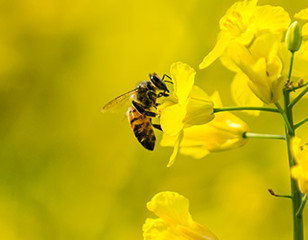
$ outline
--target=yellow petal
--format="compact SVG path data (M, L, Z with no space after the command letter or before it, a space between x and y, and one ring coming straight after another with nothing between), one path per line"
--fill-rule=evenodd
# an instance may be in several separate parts
M216 45L215 46L211 52L206 55L201 63L200 62L199 68L202 69L203 69L209 66L210 65L218 58L223 54L227 47L229 43L232 38L232 36L227 32L226 32L223 31L219 33Z
M308 75L307 67L308 65L308 41L304 41L300 49L295 55L294 62L296 63L293 65L292 76L301 77L299 78L307 79ZM283 61L286 66L287 66L286 69L287 71L289 67L290 56L290 52L285 50L287 49L285 48L280 51L283 58Z
M186 155L192 156L196 158L201 158L205 156L210 152L221 151L236 148L244 144L248 141L242 137L242 135L246 128L246 124L242 125L238 123L227 119L225 122L221 119L219 121L215 119L211 122L204 125L199 125L184 129L184 136L180 148L180 152Z
M161 140L160 145L164 147L173 146L174 146L177 139L178 135L169 135L164 133Z
M277 103L280 99L282 95L283 91L283 86L284 88L285 82L286 82L284 77L282 76L278 76L280 77L274 77L270 79L271 83L271 102L273 103Z
M301 144L301 138L295 136L295 137L292 138L290 143L292 154L297 162L299 162L301 157L301 148L300 150Z
M204 124L210 121L214 118L213 109L213 103L208 95L200 88L196 86L194 86L191 92L188 103L186 109L186 114L184 119L185 127L187 127L193 125L199 125Z
M257 62L253 65L249 66L243 66L243 70L250 80L248 83L248 85L258 98L262 100L263 102L268 104L271 103L272 98L271 93L270 84L268 81L266 73L266 59L264 58L259 58Z
M183 130L182 130L177 137L177 138L174 145L174 149L170 157L169 161L167 165L167 167L171 167L174 163L176 159L177 155L179 151L180 145L182 141L183 137Z
M210 152L209 150L205 148L200 145L201 146L191 147L181 147L180 149L180 153L184 155L191 156L194 158L199 159L203 158L209 154L210 154Z
M146 240L160 240L179 239L179 240L182 238L176 238L176 235L171 231L170 230L170 226L167 224L161 219L152 219L148 218L143 226L143 239Z
M164 133L168 135L176 135L183 129L184 125L183 120L185 116L186 110L186 105L174 104L174 105L167 107L161 111L160 123Z
M303 169L303 167L299 165L297 165L292 167L291 172L292 177L297 180L298 185L299 189L302 193L308 193L308 177L305 175L308 173L306 173L308 169Z
M228 112L222 112L217 114L213 121L203 125L194 126L184 129L184 136L180 148L180 152L184 154L194 156L192 157L200 158L208 154L208 152L220 151L235 148L241 146L248 141L242 137L244 132L248 131L248 127L246 123L241 120L234 115ZM220 100L215 101L219 103Z
M256 38L249 50L251 53L251 54L255 59L260 58L265 58L267 59L271 57L269 56L277 55L277 51L278 43L282 42L281 41L281 35L279 34L264 34L261 36Z
M227 50L220 58L220 60L223 66L224 66L231 71L236 72L241 72L241 71L237 65L233 62L232 58L228 55Z
M253 20L251 23L251 28L253 28L257 29L257 36L264 32L277 33L281 33L287 29L291 21L289 15L282 7L276 6L264 5L266 6L258 6L255 11Z
M229 48L230 50L230 54L234 61L242 71L246 74L249 79L248 85L258 98L259 98L266 103L270 103L272 99L271 96L271 90L270 88L271 84L267 78L267 71L266 59L262 58L254 59L248 49L241 45L234 43L233 42Z
M237 105L242 106L251 106L262 107L264 104L251 90L248 85L249 79L245 74L241 73L237 73L235 76L231 85L231 90L233 99ZM247 113L254 116L258 116L260 113L260 111L244 111Z
M219 134L217 135L225 134L230 135L228 134L233 135L232 139L235 138L242 138L242 134L247 131L248 131L248 127L246 123L239 118L233 114L229 112L220 112L222 113L218 113L213 121L207 124L207 126L213 128L217 130ZM222 105L220 97L218 91L215 91L211 97L215 105L215 107L222 107Z
M161 192L155 195L152 199L147 205L148 209L153 212L161 218L157 219L147 219L143 227L143 235L145 240L217 240L217 238L210 230L196 222L192 220L191 216L189 212L189 204L188 199L181 195L175 192L165 191L167 192Z
M201 225L196 222L193 222L190 227L182 226L178 226L178 228L177 229L187 238L185 239L194 240L218 240L218 238L208 229Z
M302 28L302 35L305 41L306 39L307 41L308 33L308 24L304 24Z
M223 107L223 106L220 96L219 92L216 90L216 92L215 90L211 96L211 98L216 108L218 108Z
M236 65L243 71L243 69L246 65L247 66L255 64L255 61L251 54L247 48L233 41L234 42L231 42L228 49L229 53L229 54Z
M188 199L181 195L175 192L165 191L167 192L161 192L155 195L152 200L147 203L147 208L154 213L159 217L169 224L176 225L189 225L192 220L189 211L189 203Z
M245 27L251 22L251 19L255 11L257 3L257 0L246 0L244 1L239 1L235 3L227 10L225 14L221 19L219 23L221 28L219 29L232 31L232 27L239 28L243 30L246 30L242 28Z
M171 69L170 69L172 80L173 78L174 86L174 93L177 98L179 103L182 104L186 102L194 83L195 74L196 74L195 70L188 65L181 62L178 62L171 65Z
M300 12L296 13L294 17L297 19L305 20L308 21L308 8L304 8L306 9L302 9Z

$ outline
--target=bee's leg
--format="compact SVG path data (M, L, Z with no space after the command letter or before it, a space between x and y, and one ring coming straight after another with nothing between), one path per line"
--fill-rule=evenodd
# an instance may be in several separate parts
M163 131L160 124L152 124L153 127L161 131Z
M160 124L154 124L153 125L152 120L150 117L150 121L153 127L161 131L163 131Z
M151 102L153 103L155 104L153 104L156 109L157 104L156 106L156 99L157 99L159 94L156 94L156 92L151 90L148 90L146 93Z
M132 104L137 110L140 114L144 114L145 116L152 117L157 117L159 116L155 113L150 111L146 111L140 104L134 101L132 101Z
M158 92L157 98L163 97L161 96L167 97L170 95L164 92L160 92L159 94Z

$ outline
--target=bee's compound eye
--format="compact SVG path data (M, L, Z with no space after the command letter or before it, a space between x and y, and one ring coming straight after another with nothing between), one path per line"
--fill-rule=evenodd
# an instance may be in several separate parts
M161 90L163 90L169 92L165 83L156 73L152 73L154 74L150 74L150 79L151 81L155 86L156 87Z

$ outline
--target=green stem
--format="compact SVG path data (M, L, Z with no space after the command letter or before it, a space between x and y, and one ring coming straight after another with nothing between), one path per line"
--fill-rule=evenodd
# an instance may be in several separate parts
M277 109L273 108L257 107L238 107L234 106L236 107L228 107L214 108L214 113L226 111L235 111L252 110L257 110L261 111L274 112L279 113L279 111Z
M307 201L307 195L306 193L302 199L302 202L299 209L298 210L296 214L296 216L301 215L302 215L303 210Z
M291 79L292 71L293 67L294 57L295 52L291 52L291 54L290 63L288 77L286 86L287 85L289 85Z
M289 120L287 115L285 111L280 105L279 103L275 103L276 106L278 110L281 114L284 120L286 126L288 130L288 131L293 132L294 132L294 131L290 123L290 120Z
M243 138L251 138L268 139L272 139L285 140L286 138L286 136L282 135L268 134L254 133L248 132L244 132L243 134Z
M307 122L308 122L308 117L304 119L299 122L298 123L294 125L294 129L296 129Z
M297 186L296 180L290 176L291 188L292 204L293 226L293 240L304 240L303 225L303 217L301 211L299 211L302 204L302 195ZM295 130L293 122L293 114L292 109L290 106L290 93L286 86L283 90L284 102L284 109L281 113L287 120L285 119L286 126L285 130L286 134L286 139L288 155L289 163L290 170L295 164L292 154L290 144L291 138L295 136ZM292 53L290 63L290 68L289 70L288 81L286 85L287 87L291 78L293 62L294 58L294 53ZM278 107L280 106L275 105Z
M305 95L308 91L308 87L304 89L293 101L289 104L289 108L291 108Z

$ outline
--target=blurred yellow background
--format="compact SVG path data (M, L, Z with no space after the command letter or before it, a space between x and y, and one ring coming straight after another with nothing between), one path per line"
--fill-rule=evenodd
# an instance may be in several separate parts
M134 88L137 83L148 78L149 73L156 72L161 75L169 72L170 65L178 60L187 63L196 69L203 58L214 46L219 29L218 21L235 1L173 0L142 1L80 0L73 1L53 0L1 1L0 12L0 128L0 239L7 240L66 239L95 240L142 239L142 225L147 217L154 217L146 208L146 203L158 192L166 190L176 191L190 199L190 208L194 219L211 229L221 239L247 240L272 239L290 240L292 235L291 206L290 200L274 198L266 191L269 187L281 194L289 194L289 179L285 145L283 141L251 139L245 147L231 151L214 154L200 160L179 156L172 168L165 168L172 150L157 145L154 152L145 151L136 140L125 117L126 108L118 114L100 113L101 108L106 102L123 93ZM209 68L197 72L196 83L210 93L219 89L224 105L234 105L229 88L233 74L227 70L218 61ZM272 113L264 113L258 118L238 113L249 125L252 132L283 134L283 127L281 117ZM292 16L304 6L300 0L290 1L264 1L258 4L282 5ZM305 102L295 108L297 121L304 116ZM307 138L308 129L306 125L299 130L299 135ZM162 133L155 132L159 142Z

